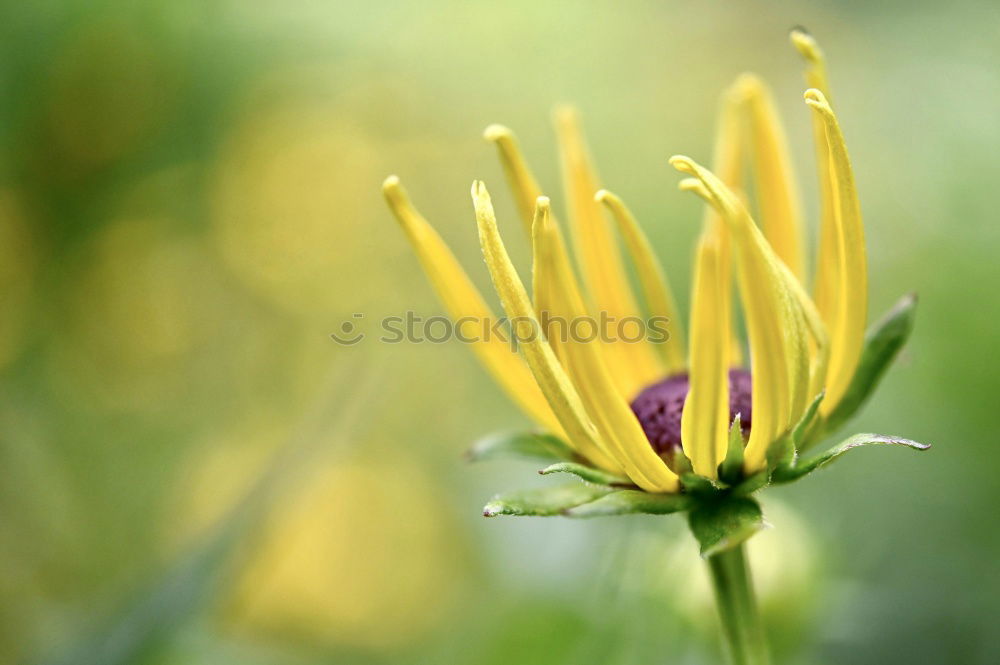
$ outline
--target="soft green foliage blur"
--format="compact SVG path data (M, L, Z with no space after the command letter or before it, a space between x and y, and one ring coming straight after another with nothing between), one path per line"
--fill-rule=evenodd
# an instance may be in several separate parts
M812 150L799 63L785 36L793 24L809 26L829 55L834 98L854 161L867 225L873 319L909 290L920 294L916 333L870 405L849 427L933 443L925 455L881 447L859 451L801 483L767 491L763 509L773 528L754 539L758 584L781 663L1000 663L997 499L1000 450L996 441L1000 230L995 214L1000 176L1000 9L995 2L599 2L118 1L3 0L0 23L0 663L458 663L462 664L719 663L715 620L693 541L679 519L644 517L586 520L481 518L480 509L494 492L546 484L530 463L465 464L459 454L477 435L527 424L459 343L337 346L328 336L358 312L362 329L375 334L378 318L411 310L428 317L441 310L378 191L382 178L396 172L482 288L489 284L478 250L468 190L473 178L486 180L519 265L528 255L493 150L479 134L492 121L513 127L558 210L562 203L549 113L559 101L578 104L604 181L634 207L686 303L691 252L702 210L694 197L680 193L665 158L678 151L709 161L717 94L744 69L770 81L785 118L809 215L816 211Z

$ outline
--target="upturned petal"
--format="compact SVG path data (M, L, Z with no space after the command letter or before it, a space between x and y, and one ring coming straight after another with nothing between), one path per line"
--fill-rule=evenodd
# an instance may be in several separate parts
M717 477L717 469L726 452L729 408L728 383L728 330L720 324L729 308L729 282L724 283L717 236L711 229L706 229L700 239L697 253L692 300L689 389L681 419L681 437L684 453L690 460L695 473L713 479Z
M586 148L577 114L572 108L562 108L556 111L555 123L559 140L562 169L573 239L587 293L590 297L593 314L604 313L618 321L637 315L639 311L629 283L624 272L614 237L594 197L600 187ZM633 396L644 386L662 376L663 368L658 356L646 345L619 342L609 345L612 370L615 374L616 383L624 394Z
M503 125L493 124L484 129L483 137L496 145L502 166L510 188L515 200L519 215L528 237L530 238L536 199L543 193L522 152L512 131Z
M820 310L830 333L831 349L827 381L827 396L820 411L827 413L835 407L845 392L853 376L862 348L867 316L867 265L863 223L853 174L842 132L833 110L820 89L810 89L805 92L806 103L812 108L825 127L824 139L831 169L830 189L825 194L834 201L834 229L837 241L821 247L821 260L829 269L823 276L829 280L827 295L833 298L827 311Z
M498 230L490 197L483 182L473 183L472 193L483 254L494 284L505 310L513 325L522 327L523 334L519 335L519 347L540 389L559 422L565 430L572 445L583 455L601 467L618 474L622 469L606 455L606 446L586 411L578 393L541 332L541 327L522 283L509 257Z
M745 455L745 468L751 473L760 469L766 464L766 454L768 446L791 426L806 407L809 378L808 334L804 316L788 283L789 273L771 249L737 196L712 173L686 156L674 156L670 161L674 167L697 178L703 187L699 192L718 210L733 235L737 249L740 293L750 339L752 377L753 423Z
M609 452L624 468L629 478L643 489L654 492L675 492L678 485L677 477L653 451L638 421L629 407L627 398L615 387L604 351L609 347L596 340L581 339L571 331L560 331L569 334L551 336L552 343L560 349L560 358L578 390L588 413L593 420ZM534 278L551 297L550 310L563 321L584 321L587 313L558 228L548 214L548 200L541 196L536 211L533 232L534 262Z
M449 248L426 220L413 206L396 176L391 176L383 183L383 192L390 207L411 243L423 268L449 315L458 326L460 332L469 339L477 339L470 345L480 361L516 404L533 420L551 432L561 434L562 430L556 417L548 407L530 372L509 344L495 336L487 336L483 334L496 318Z
M748 120L751 169L755 182L756 200L763 233L776 253L800 281L806 279L801 209L786 136L776 111L770 91L758 77L746 73L737 82L736 87L744 105Z
M670 340L658 345L664 362L666 374L682 371L685 366L685 344L683 331L674 296L665 272L657 258L648 239L631 212L620 198L607 190L600 190L594 198L606 206L615 220L635 268L649 316L667 318L670 323Z

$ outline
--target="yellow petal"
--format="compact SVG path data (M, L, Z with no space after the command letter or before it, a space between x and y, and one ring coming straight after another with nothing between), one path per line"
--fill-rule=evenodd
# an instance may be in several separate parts
M738 254L738 280L750 341L752 379L753 423L745 452L745 467L752 472L765 467L768 446L794 423L805 407L809 385L809 349L805 318L788 283L788 271L782 269L782 263L775 255L737 196L713 174L687 157L675 156L670 161L678 170L694 176L700 180L711 204L716 207L733 235Z
M508 316L519 332L519 347L546 400L568 435L569 440L583 456L605 469L619 473L623 469L605 454L605 445L585 409L578 393L555 356L547 341L540 333L541 328L523 285L509 257L499 233L490 197L483 182L474 182L472 192L483 253L495 287Z
M717 467L724 457L727 447L729 403L728 390L728 336L722 324L726 318L724 312L731 306L726 296L731 286L723 282L717 235L706 229L699 242L696 262L692 300L690 365L689 374L690 388L682 411L681 436L684 451L696 473L711 478L717 477Z
M568 256L565 252L555 254L552 250L556 247L565 247L559 228L555 226L553 231L558 237L555 242L539 243L537 237L540 227L541 216L553 220L548 197L538 197L532 217L532 246L533 252L532 271L533 303L547 340L564 367L568 367L568 359L566 355L566 344L573 331L571 327L573 319L567 316L562 301L554 288L554 281L551 276L552 265L557 261L565 262L564 269L572 275L572 269ZM582 293L574 278L572 285L573 291L570 296L573 303L580 303L580 310L586 310ZM602 353L606 348L602 341L595 339L594 344L599 345ZM589 316L586 321L592 320Z
M741 191L743 184L743 156L741 96L737 87L733 85L723 94L718 118L714 151L714 172L718 174L724 184L735 192ZM703 228L713 229L718 238L720 272L722 281L731 286L730 233L716 210L710 205L706 208ZM732 311L719 312L722 317L719 323L730 336L730 354L729 361L732 366L740 366L744 363L742 346L732 323ZM703 189L701 184L696 178L688 184ZM701 196L707 200L707 193L697 192ZM730 293L727 292L726 299L730 301Z
M550 338L552 344L560 346L560 357L580 395L602 438L608 445L607 449L622 466L630 479L645 490L655 492L669 492L677 490L677 477L653 450L625 397L617 390L607 365L599 340L586 340L571 334L562 339ZM535 279L546 283L554 314L567 321L583 321L587 313L559 231L548 214L548 199L541 197L538 204L533 235Z
M830 342L828 332L816 307L803 286L783 263L780 267L787 272L786 279L790 289L801 311L810 335L810 375L808 395L811 400L824 390L826 381L830 352Z
M836 219L836 185L832 177L829 151L827 145L825 123L817 114L812 119L820 200L820 225L813 291L813 298L818 311L829 328L831 322L839 317L837 310L840 304L837 296L840 266L839 255L839 236ZM820 90L828 99L830 95L823 53L815 39L803 30L797 29L790 33L791 42L806 62L805 77L808 87ZM831 404L828 394L823 404Z
M834 218L838 242L822 249L832 254L836 248L836 271L832 289L837 304L827 322L831 337L831 349L827 385L827 395L821 408L825 414L835 407L846 390L853 376L862 348L867 315L867 266L863 224L854 178L843 136L837 118L822 92L815 88L805 92L806 103L814 110L825 126L825 136L830 162L833 187L829 194L834 200Z
M750 154L755 183L760 222L765 236L777 255L781 258L799 280L805 280L805 265L801 211L786 137L774 106L771 94L763 82L755 76L746 74L739 79L737 85L743 98L749 121Z
M589 158L576 111L563 107L557 111L555 119L559 142L562 169L572 228L572 234L586 289L591 299L592 312L598 319L602 312L617 321L638 315L639 310L622 266L615 240L594 196L600 187ZM664 370L658 356L648 345L619 342L608 345L609 366L621 391L630 397L638 393L642 388L663 376Z
M646 236L630 211L621 199L607 190L601 190L595 195L596 200L605 204L615 219L636 270L648 313L652 317L662 317L669 321L670 340L656 345L660 351L665 364L665 372L669 374L683 371L685 364L685 344L682 326L678 314L675 300L667 278Z
M505 341L491 335L487 341L483 333L496 319L491 310L445 243L418 211L414 208L396 176L391 176L383 183L383 191L388 203L411 243L426 273L450 317L459 324L456 331L467 337L480 340L470 344L481 362L499 384L530 418L553 433L562 435L562 429L523 362Z
M484 132L483 137L496 145L508 184L514 196L519 215L526 232L530 238L536 199L543 194L537 181L519 147L516 137L510 129L502 125L492 123Z
M530 239L532 232L532 226L536 208L536 202L541 195L541 190L535 177L521 151L515 136L509 128L498 124L492 124L485 129L483 135L485 139L495 144L510 188L514 196L519 215ZM535 276L532 281L532 300L544 333L548 337L551 331L561 335L562 330L551 330L552 326L558 326L560 322L552 320L554 316L550 305L551 300L547 282L540 280ZM559 345L552 346L561 361Z
M812 35L799 27L790 31L790 41L807 63L805 74L808 86L819 90L829 97L829 90L826 71L825 57L817 42Z

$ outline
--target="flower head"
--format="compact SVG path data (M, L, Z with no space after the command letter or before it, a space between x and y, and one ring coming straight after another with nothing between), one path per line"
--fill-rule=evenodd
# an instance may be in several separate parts
M821 197L818 247L812 284L807 280L803 219L784 133L767 88L756 76L742 75L723 96L713 171L686 156L670 157L670 164L686 176L679 185L708 204L695 254L690 318L686 346L670 284L638 222L620 198L602 188L588 154L576 112L559 108L556 119L569 222L563 229L509 129L492 124L484 134L497 148L524 227L532 242L531 292L508 255L486 186L477 180L471 190L483 256L521 352L497 338L476 340L472 347L496 380L545 433L491 438L475 447L472 456L485 457L507 449L556 460L542 473L571 472L589 481L585 486L497 497L486 513L581 515L706 509L723 496L746 508L746 524L757 525L760 511L747 495L763 485L796 479L861 443L895 443L925 447L903 439L862 434L817 457L803 461L798 453L824 438L858 409L910 331L914 301L909 297L866 336L867 270L863 224L852 169L840 125L830 102L823 55L812 36L796 29L790 38L807 63L805 101L812 113ZM451 317L474 329L494 315L441 239L412 206L395 175L384 182L385 195ZM643 313L672 322L670 341L581 338L556 326L572 320L640 320ZM747 336L748 359L733 322L734 282ZM640 288L634 292L622 263L630 259ZM753 180L742 181L747 163Z

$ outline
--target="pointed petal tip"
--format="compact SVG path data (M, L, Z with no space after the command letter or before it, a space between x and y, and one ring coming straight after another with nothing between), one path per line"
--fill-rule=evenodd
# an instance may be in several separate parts
M387 203L399 222L406 226L408 223L408 215L407 211L412 211L412 207L405 191L398 176L394 174L387 177L382 184L382 193Z
M800 26L796 26L790 32L789 37L792 44L804 59L813 63L821 61L822 57L822 53L816 40L806 29Z
M804 93L804 100L811 105L816 104L824 106L828 106L827 100L823 93L819 89L813 88L809 88Z
M507 126L495 123L490 125L483 131L483 138L491 142L496 142L506 138L513 138L513 132Z
M695 164L694 160L687 156L678 154L670 157L668 161L677 170L685 173L694 174L695 170Z
M684 191L693 191L697 192L701 190L703 186L697 178L689 177L679 181L678 186L679 190Z
M382 185L382 189L384 194L388 195L393 192L398 191L401 185L400 179L397 175L393 174L384 179Z
M553 108L553 116L557 121L568 122L572 122L576 121L579 115L578 109L573 105L569 103L558 103Z
M482 232L484 226L492 226L496 224L491 198L487 190L484 182L480 180L474 180L471 189L471 194L476 217L477 224Z
M751 72L742 72L736 79L731 87L732 92L742 97L748 97L759 94L762 90L764 86L763 79L755 73Z
M538 242L541 236L549 232L552 224L550 206L550 199L546 196L539 196L536 200L534 213L532 220L531 235L534 242Z

